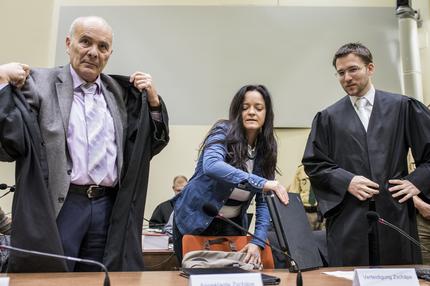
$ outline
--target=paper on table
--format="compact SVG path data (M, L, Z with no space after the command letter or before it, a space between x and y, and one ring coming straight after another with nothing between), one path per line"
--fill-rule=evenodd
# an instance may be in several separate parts
M146 250L163 249L168 249L169 241L169 236L164 234L152 232L145 232L143 233L142 242L142 249Z
M324 274L331 276L342 278L344 278L352 281L354 277L354 271L331 271L329 272L321 272Z
M0 286L9 286L9 279L11 278L7 277L0 277Z

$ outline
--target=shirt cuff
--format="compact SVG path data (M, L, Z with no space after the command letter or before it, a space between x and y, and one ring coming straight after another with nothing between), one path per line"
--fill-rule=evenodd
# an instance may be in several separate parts
M8 85L10 84L8 83L0 83L0 90L1 90Z
M247 180L244 181L238 184L237 186L239 189L250 190L258 192L261 192L267 180L254 174L250 174L250 175Z
M263 189L264 185L267 181L267 180L254 174L251 174L248 180L249 184L253 187L259 189Z
M154 120L160 122L162 122L162 117L161 112L157 111L150 111L151 117Z

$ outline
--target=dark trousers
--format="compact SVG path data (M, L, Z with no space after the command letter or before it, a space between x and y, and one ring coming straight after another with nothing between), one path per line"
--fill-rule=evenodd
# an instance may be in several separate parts
M197 235L208 236L235 236L244 235L241 230L238 229L224 221L218 218L214 218L210 225L201 233ZM182 264L182 258L183 260L182 251L182 242L183 234L179 230L176 225L175 218L173 218L173 243L175 254L177 258L180 265ZM236 218L230 219L241 226L242 222L241 217L236 217Z
M114 200L114 195L107 195L97 198L89 199L86 195L75 193L69 191L64 204L57 218L57 225L62 242L65 256L78 257L84 259L90 259L102 262L103 258L110 216ZM74 261L67 261L68 265L70 271L101 271L100 267L94 265L72 262Z

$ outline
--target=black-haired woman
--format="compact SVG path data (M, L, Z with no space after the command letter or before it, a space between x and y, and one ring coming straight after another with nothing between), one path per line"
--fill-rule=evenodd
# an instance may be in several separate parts
M255 235L265 241L267 237L267 229L270 224L270 217L263 193L269 191L275 192L283 203L288 204L288 195L285 189L279 182L274 180L276 170L277 154L277 146L273 129L274 116L271 98L267 89L261 85L246 85L237 92L230 105L229 120L218 121L211 129L201 145L198 162L194 174L184 189L175 199L174 220L174 247L178 259L182 261L182 238L183 234L218 235L244 235L241 231L226 223L222 220L206 214L203 209L204 204L213 205L223 216L229 218L244 227L248 225L246 211L255 196L256 211ZM245 262L261 264L260 248L264 248L264 244L258 240L254 239L240 251L246 252Z

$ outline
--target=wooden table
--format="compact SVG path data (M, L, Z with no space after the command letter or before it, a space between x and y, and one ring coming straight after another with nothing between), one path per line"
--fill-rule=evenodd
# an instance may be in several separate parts
M180 266L175 254L173 250L161 249L155 249L153 250L143 250L143 255L145 270L148 271L173 271L178 270Z
M103 285L104 273L34 273L32 274L8 274L11 286L22 286L33 285L56 286L61 285L68 286L78 286L82 285L91 286L99 286ZM154 271L146 272L114 272L110 273L111 286L128 286L139 285L150 286L154 285L159 286L188 286L188 280L180 276L178 271L166 271L162 272ZM320 286L324 285L335 286L352 286L352 281L340 278L330 277L320 272L327 271L342 270L347 271L353 268L322 268L318 270L303 272L303 286ZM296 274L283 270L274 270L272 271L264 271L265 273L277 276L281 278L281 285L289 285L294 286L296 282ZM430 285L430 283L420 280L420 285Z

